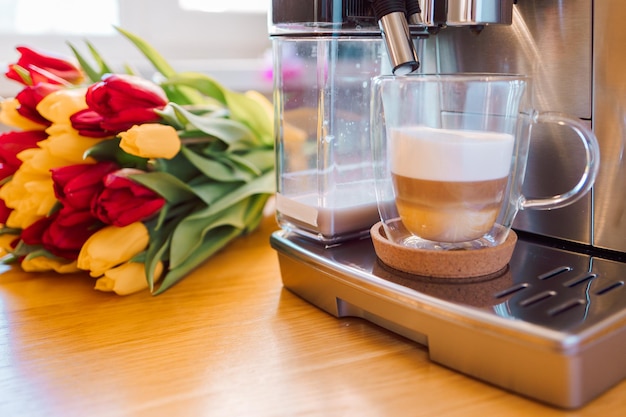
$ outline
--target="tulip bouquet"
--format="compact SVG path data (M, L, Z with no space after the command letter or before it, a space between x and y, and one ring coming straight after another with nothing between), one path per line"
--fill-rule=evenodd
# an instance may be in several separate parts
M177 73L145 40L119 28L120 33L132 42L151 63L158 78L149 81L126 68L123 73L115 73L91 44L87 43L89 55L81 55L72 44L72 59L42 53L26 47L19 47L20 59L8 68L6 76L24 86L19 93L0 104L0 123L13 129L0 134L0 244L4 262L16 262L26 271L87 272L95 279L95 289L127 294L148 288L154 294L162 293L235 238L256 228L262 217L263 207L274 191L273 117L270 103L258 92L238 93L227 89L208 76L196 73Z

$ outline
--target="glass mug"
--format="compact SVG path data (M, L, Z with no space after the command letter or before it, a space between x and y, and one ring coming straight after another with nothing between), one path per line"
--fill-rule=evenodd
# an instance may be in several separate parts
M599 147L595 135L580 121L566 114L535 111L531 106L531 79L523 74L456 74L388 76L375 77L372 82L371 123L372 152L377 203L386 238L398 244L419 249L447 250L472 249L497 246L506 240L517 212L522 209L556 209L573 203L590 190L597 174L599 161ZM578 183L568 192L547 198L527 199L522 193L532 127L539 123L554 123L571 128L584 145L586 165Z

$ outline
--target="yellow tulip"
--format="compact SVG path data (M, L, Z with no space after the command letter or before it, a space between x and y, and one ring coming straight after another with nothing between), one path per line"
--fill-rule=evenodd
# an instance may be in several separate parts
M78 268L90 271L91 277L98 277L102 275L107 271L121 264L126 262L147 248L149 241L149 236L148 231L144 224L140 222L136 222L124 227L108 226L98 231L89 237L82 247L78 257Z
M179 151L181 146L181 142L177 132L172 126L153 123L148 123L140 125L135 125L127 131L120 133L121 142L120 147L126 152L133 155L146 158L159 158L170 159L176 156Z
M14 98L7 99L0 102L0 123L23 130L44 130L46 126L30 120L24 117L17 112L17 108L20 104L18 100Z
M58 124L71 125L70 116L79 111L88 108L85 99L86 88L80 88L78 89L61 89L45 96L38 104L36 108L41 115L54 124Z
M26 272L37 272L54 271L58 273L75 273L80 271L76 265L76 261L61 260L57 258L51 258L44 256L39 256L31 258L27 257L20 264L22 269Z
M22 165L19 167L18 172L26 172L31 174L35 173L50 176L50 169L60 166L63 166L58 158L54 158L50 153L40 148L31 148L23 151L18 154L18 158L22 161ZM45 146L45 142L47 142L49 138L39 142L38 146Z
M39 142L39 147L45 151L55 162L55 166L61 166L86 163L96 163L93 158L84 159L84 154L87 150L106 139L100 139L90 138L80 135L71 125L61 124L54 124L46 130L49 136L46 140Z
M103 276L96 281L95 289L102 291L112 291L119 295L126 295L143 290L148 288L148 284L145 269L145 264L137 262L128 262L105 272ZM160 261L156 266L154 273L155 281L159 279L163 270L163 266Z
M8 227L17 228L26 228L36 221L49 213L56 203L56 199L53 188L53 183L49 173L43 173L31 172L22 166L14 175L11 181L0 188L0 197L8 207L13 209L8 218L6 223Z
M46 130L49 136L46 140L39 143L40 148L47 153L46 157L50 159L53 167L89 162L94 162L93 160L85 161L83 156L85 151L102 141L101 139L88 138L80 135L72 126L70 117L75 113L88 107L85 101L85 89L63 89L50 94L43 98L37 106L37 111L53 123Z
M13 250L12 244L15 240L15 239L19 238L19 235L4 233L5 234L0 234L0 256L4 256L12 252Z

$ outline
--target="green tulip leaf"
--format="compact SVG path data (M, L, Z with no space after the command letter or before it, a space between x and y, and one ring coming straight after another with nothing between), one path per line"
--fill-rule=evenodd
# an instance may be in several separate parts
M172 268L181 263L200 246L207 231L219 225L231 225L246 230L246 215L249 205L248 199L255 195L263 194L268 195L274 194L274 172L269 172L227 194L204 209L197 210L183 219L174 232L172 238L172 245L170 259Z
M25 85L33 85L33 81L29 71L22 67L22 66L16 64L12 66L12 68L20 77Z
M244 156L240 156L234 153L223 153L217 155L219 160L225 164L232 167L237 170L243 174L246 173L250 179L257 176L261 175L262 171L250 160Z
M69 46L80 65L83 70L91 82L96 82L100 80L102 75L99 69L93 67L79 52L72 44L68 43L68 47Z
M139 37L130 32L119 27L115 27L116 30L133 43L144 56L152 63L156 70L166 77L171 77L176 75L176 71L170 65L155 48Z
M121 167L135 168L145 170L148 163L148 159L129 154L124 151L119 147L120 139L118 138L114 138L101 141L87 150L82 157L86 158L91 157L99 161L108 161L112 160L117 162Z
M67 262L67 259L61 258L54 255L47 250L42 248L38 249L34 249L31 247L29 252L25 257L26 260L29 260L34 259L40 257L44 257L50 259L63 261L61 262Z
M11 251L12 255L20 257L25 256L26 256L31 253L34 253L40 250L43 250L41 246L42 245L30 245L26 244L23 240L20 240L15 248Z
M232 162L237 164L243 169L247 169L257 176L264 172L273 168L275 163L275 154L273 149L254 149L242 154L229 153L228 157Z
M228 91L226 96L228 109L230 109L232 118L240 121L250 127L253 131L257 133L264 144L269 145L273 144L274 140L273 133L273 121L267 115L265 109L256 101L243 94Z
M248 208L246 212L246 216L245 220L246 228L243 233L250 233L255 230L259 225L263 219L264 215L263 211L269 199L273 194L258 194L250 197L250 203Z
M162 118L163 123L167 124L173 127L178 131L182 131L189 122L185 119L181 119L182 114L181 116L180 112L177 112L172 105L173 103L169 102L163 109L157 109L153 110Z
M145 269L148 285L151 292L154 292L154 287L155 279L154 272L158 262L167 262L169 259L168 253L169 251L172 233L178 223L177 221L172 221L161 229L150 231L150 242L145 254Z
M189 186L178 178L166 172L147 172L149 173L135 174L131 175L130 178L152 190L167 200L171 204L175 204L192 199L197 197L192 187Z
M182 220L172 235L172 241L170 253L170 268L176 268L181 264L201 246L207 233L220 226L232 226L241 231L245 229L245 210L248 205L246 201L242 200L217 215L207 216L199 216L195 213L188 216Z
M150 249L154 248L153 253L146 253L146 261L144 262L145 268L146 277L148 285L150 292L154 292L155 277L154 273L157 265L161 260L162 255L167 252L169 239L169 235L165 242L159 246L157 243L159 242L151 242Z
M207 135L214 137L222 141L231 147L247 149L252 146L258 146L259 142L250 129L242 123L221 117L215 117L210 113L203 116L199 116L174 103L171 103L167 106L171 107L176 114L178 121L185 125L188 130L192 128ZM225 115L222 111L217 115Z
M239 183L229 182L228 183L222 182L216 182L212 181L200 184L194 185L193 188L196 194L207 206L222 198L239 187L240 185Z
M125 37L151 62L155 69L159 72L166 78L175 77L177 74L173 67L168 63L158 51L143 39L119 27L114 28ZM177 86L163 85L162 87L171 101L183 104L191 104L204 102L202 96L192 89L178 88Z
M220 182L231 182L248 181L251 177L249 173L236 169L235 165L230 163L226 158L205 157L197 154L187 147L182 147L181 152L192 164L206 176Z
M93 44L87 41L86 44L90 52L92 57L95 61L97 67L90 65L86 58L71 44L68 41L68 45L84 71L92 82L97 82L101 80L103 75L113 72L111 68L104 60L101 54L97 50Z
M168 173L186 183L190 182L195 177L202 174L193 164L189 163L188 159L180 152L173 158L169 159L160 158L151 161L151 171L159 171Z
M251 195L260 194L273 194L275 191L274 171L268 171L262 175L253 179L247 183L208 183L201 185L193 186L196 192L210 207L205 208L197 215L202 216L210 216L216 211L222 210L223 208L236 203L238 201ZM217 204L217 208L213 207Z
M160 294L182 279L192 270L204 262L209 258L242 234L251 232L257 228L263 217L263 210L270 194L252 196L241 204L243 211L237 214L243 216L243 220L244 228L242 229L236 225L230 224L223 224L226 222L220 221L213 222L209 229L205 231L200 245L193 251L180 263L176 266L170 265L170 270L164 277L163 281L154 295ZM241 224L241 219L237 219L237 224Z
M190 254L186 261L175 267L170 267L163 279L157 290L152 293L155 295L159 295L184 278L190 272L204 262L210 257L226 246L240 235L240 230L232 227L222 227L212 231L197 249L196 251Z
M105 62L101 55L96 49L92 43L88 42L86 42L86 44L92 56L95 60L99 67L99 71L101 76L108 73L112 73L113 71L109 65Z
M13 234L18 235L21 233L22 229L6 227L7 226L0 228L0 235L7 234Z
M274 140L273 133L273 120L267 116L267 112L263 108L258 102L244 94L232 91L221 86L217 82L207 75L198 73L183 73L176 76L169 77L168 82L174 85L183 85L193 88L207 96L217 99L228 107L231 113L231 118L235 120L240 121L257 133L263 144L268 145L272 145Z
M223 104L227 104L225 96L225 88L220 85L219 83L209 76L204 74L192 72L184 72L186 73L181 73L170 76L164 84L167 85L177 85L189 87L208 97L212 98Z
M269 171L238 188L199 213L200 216L210 216L230 206L235 204L239 201L252 195L259 194L271 194L275 193L275 176L274 171Z

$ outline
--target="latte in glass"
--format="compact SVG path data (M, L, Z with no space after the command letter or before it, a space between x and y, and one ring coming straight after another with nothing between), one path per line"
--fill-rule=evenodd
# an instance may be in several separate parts
M438 129L421 126L392 129L390 135L390 162L397 207L403 224L412 234L426 240L449 243L464 242L480 238L492 228L499 212L506 187L512 158L514 138L511 134L496 132L464 130Z

